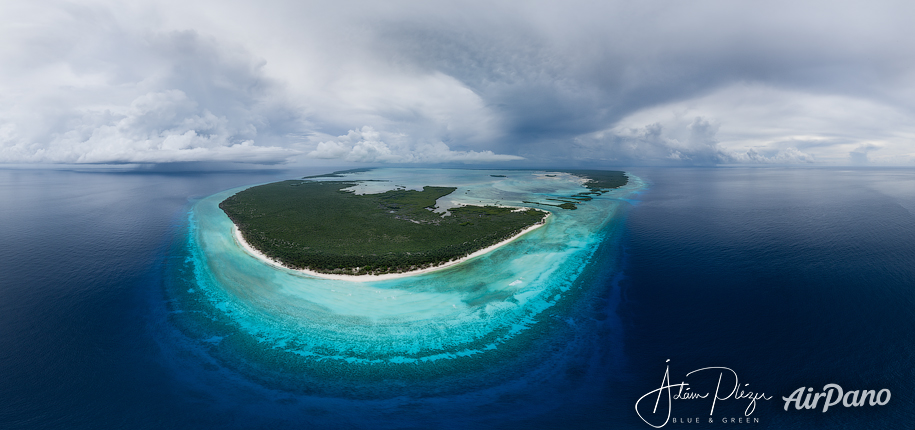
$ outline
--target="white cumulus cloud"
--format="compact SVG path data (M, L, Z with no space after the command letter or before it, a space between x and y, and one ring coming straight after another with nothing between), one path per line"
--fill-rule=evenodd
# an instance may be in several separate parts
M385 133L385 137L371 126L365 126L358 130L351 130L345 135L339 136L334 139L319 142L314 150L307 154L311 157L325 159L340 159L351 162L378 163L448 163L452 162L471 163L501 162L524 159L514 155L497 154L490 151L454 151L444 142L415 142L401 134Z
M587 142L597 137L612 144L605 145L606 155L639 160L679 157L692 164L764 163L787 164L801 163L858 164L865 162L889 164L912 163L915 159L915 128L904 108L861 98L781 89L759 84L741 83L698 97L639 110L621 120L613 128L580 137L579 141ZM582 148L596 149L594 142ZM873 155L878 148L880 157Z

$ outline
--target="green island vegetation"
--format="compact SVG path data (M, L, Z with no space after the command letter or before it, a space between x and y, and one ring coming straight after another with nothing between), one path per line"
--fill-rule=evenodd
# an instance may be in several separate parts
M460 258L509 238L535 224L544 222L547 212L535 209L520 210L491 206L467 206L449 209L449 215L433 212L436 200L455 191L452 187L424 187L423 191L398 189L378 194L357 195L350 191L340 191L358 183L349 181L329 181L289 180L248 188L221 202L219 206L237 226L246 241L257 250L291 268L310 270L323 273L357 275L396 273L432 267ZM343 171L321 177L339 177Z
M357 168L353 169L337 171L327 174L315 175L302 177L304 179L320 178L339 177L343 177L347 174L356 173L366 172L372 170L372 168Z
M594 194L599 195L612 189L622 187L628 183L628 178L625 174L625 172L619 171L585 170L568 170L564 172L590 180L583 185L591 191L587 193L581 193L578 195Z
M396 273L432 267L463 257L507 239L535 224L544 222L546 212L535 209L520 210L493 206L467 206L450 209L446 214L434 212L436 200L455 191L453 187L424 187L423 191L407 190L402 187L384 193L360 195L342 189L357 185L358 181L314 181L309 179L343 177L347 174L372 170L366 168L341 171L252 187L225 199L219 206L237 226L246 241L257 250L291 268L310 270L323 273L357 275ZM628 177L621 171L573 170L564 172L588 179L582 186L588 190L566 197L544 199L553 203L526 201L522 203L572 210L597 196L628 183Z
M529 201L523 201L523 203L557 207L568 210L577 210L577 204L589 201L593 199L592 195L601 195L611 189L622 187L628 183L628 177L621 171L581 170L568 170L562 172L571 174L589 180L582 185L589 190L564 198L547 198L545 200L563 202L559 204ZM556 177L556 175L551 174L547 174L546 177Z

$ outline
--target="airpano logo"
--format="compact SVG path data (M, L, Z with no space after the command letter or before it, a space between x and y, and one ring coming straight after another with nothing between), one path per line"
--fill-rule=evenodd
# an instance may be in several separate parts
M820 398L824 398L821 412L825 413L832 407L840 405L844 407L861 407L866 405L873 406L883 406L890 402L891 396L890 390L885 388L880 390L854 390L844 391L840 384L830 383L824 386L822 392L813 393L814 388L800 387L787 397L781 397L785 401L784 410L788 411L793 402L794 410L817 409Z
M659 388L651 391L639 398L635 405L635 409L639 417L647 424L655 428L660 428L670 423L697 423L702 422L713 423L717 422L730 423L759 423L759 419L751 416L755 410L758 401L767 401L773 398L762 392L751 391L749 383L742 384L736 372L728 367L704 367L687 373L681 382L672 385L670 375L670 365L668 364ZM707 402L710 406L709 417L679 417L672 415L674 400L678 401ZM716 420L714 416L716 406L722 401L735 400L747 403L743 416L720 418ZM711 391L704 391L707 387Z

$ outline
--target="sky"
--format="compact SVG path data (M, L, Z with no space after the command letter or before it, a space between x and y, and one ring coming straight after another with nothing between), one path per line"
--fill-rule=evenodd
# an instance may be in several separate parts
M915 165L915 31L913 2L773 1L460 1L456 2L402 1L76 1L0 1L0 164L117 164L232 163L263 166L358 165L612 166L617 165Z

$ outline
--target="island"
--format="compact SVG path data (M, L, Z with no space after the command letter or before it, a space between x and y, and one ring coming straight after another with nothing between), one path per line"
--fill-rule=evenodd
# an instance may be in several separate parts
M360 183L353 180L327 180L363 170L352 170L261 185L246 189L222 201L219 206L235 225L239 242L251 251L284 267L320 274L351 276L398 274L440 267L466 258L509 241L544 224L551 212L542 208L493 205L453 207L445 211L436 210L436 200L457 191L455 187L424 186L422 191L399 188L376 194L357 194L350 189ZM566 197L546 199L561 203L525 202L531 204L570 209L610 189L625 185L626 177L622 172L578 171L568 172L581 178L585 191Z
M628 183L628 178L624 172L620 171L584 170L568 170L563 172L577 176L583 179L582 185L589 190L588 191L577 193L564 198L545 198L552 202L562 202L558 204L533 201L523 201L523 203L544 206L551 206L569 210L577 210L576 204L592 200L592 195L601 195L613 189L621 187ZM556 177L556 175L546 174L545 177Z

